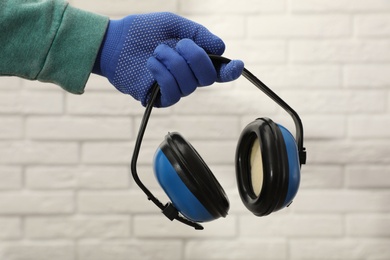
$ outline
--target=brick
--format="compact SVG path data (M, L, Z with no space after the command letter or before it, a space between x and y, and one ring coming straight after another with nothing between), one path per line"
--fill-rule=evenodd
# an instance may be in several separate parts
M160 211L153 203L147 200L147 197L142 191L138 190L136 191L114 191L98 192L86 191L80 192L78 198L77 197L79 211L84 213L103 214L144 213L159 213ZM157 197L159 196L155 194Z
M0 190L4 190L19 189L22 187L22 181L23 177L22 176L22 168L17 166L4 166L0 165Z
M164 136L169 132L179 131L185 139L228 139L237 137L239 134L238 129L239 121L238 117L228 116L197 116L193 115L187 116L180 116L152 118L148 124L148 128L154 130L148 132L148 137L159 139L163 140ZM137 120L136 125L140 125L140 120Z
M121 217L117 215L112 217L53 217L49 218L45 217L44 218L28 217L25 223L25 233L28 238L33 239L59 239L64 238L64 239L87 238L104 238L106 239L123 238L129 237L130 231L130 218L125 216Z
M35 193L25 192L26 193L12 192L3 192L0 197L0 214L19 214L23 215L36 214L68 214L73 212L74 206L73 195L68 192Z
M58 85L54 83L45 82L37 81L39 80L35 80L23 79L22 77L22 82L23 90L29 92L36 92L36 93L40 92L44 93L51 92L51 93L58 92L63 92L64 90Z
M223 240L216 240L218 239L210 240L206 239L198 240L191 240L186 244L185 251L186 259L193 260L204 259L215 260L223 259L230 260L243 259L247 260L264 259L268 259L272 260L277 259L287 259L287 246L284 240L268 238L267 239L257 238L256 240L243 238L245 239Z
M298 37L302 38L307 37L339 37L352 35L352 27L350 18L345 15L306 15L288 16L284 15L274 15L248 16L248 26L247 28L250 38L263 37L267 38L272 37L280 38L293 37Z
M234 59L239 59L243 60L248 68L253 64L283 64L287 61L288 57L287 49L288 47L287 43L283 40L261 39L263 40L249 40L242 39L238 40L230 40L224 56Z
M80 242L78 245L78 259L109 260L115 258L115 260L127 260L131 259L138 260L156 259L167 260L182 260L182 243L179 241L166 239L164 240L143 240L121 241L91 242Z
M50 167L40 166L36 166L34 167L27 167L25 171L25 179L26 187L33 189L68 189L77 187L77 175L79 171L73 167L58 167L54 166Z
M301 177L300 188L305 189L317 189L315 190L324 189L338 189L342 187L344 183L344 175L342 166L336 165L324 165L308 164L301 167Z
M345 63L362 62L386 62L390 61L390 48L388 41L379 39L377 40L305 40L298 39L300 40L292 40L289 47L291 58L293 62L341 62Z
M29 117L26 122L26 134L30 139L57 140L86 140L93 139L91 140L101 139L105 140L110 139L129 139L133 133L132 132L132 125L129 118L86 117Z
M61 166L38 166L34 167L27 167L26 172L26 186L32 189L68 189L72 188L93 189L121 189L129 187L129 171L128 167L112 166L84 166L80 167L70 166L65 167Z
M17 139L22 138L23 134L23 129L24 125L23 124L23 120L21 117L11 116L1 116L0 119L1 124L0 125L0 139Z
M23 112L27 114L60 114L64 111L63 96L64 93L59 91L60 92L38 92L24 93L22 96L23 108Z
M261 12L277 12L284 11L286 3L282 0L277 0L272 2L261 0L249 0L243 4L239 2L231 0L217 0L212 2L205 0L188 0L184 1L180 1L180 12L185 13L217 13L240 14L245 14Z
M246 237L256 237L260 234L267 237L293 237L294 239L300 237L313 237L342 236L344 231L344 222L342 217L335 215L321 215L317 214L309 215L290 215L288 214L284 215L274 214L273 216L262 218L255 218L252 216L244 216L239 218L239 225L240 235Z
M127 189L131 180L129 166L115 166L111 167L97 166L92 166L90 167L83 167L81 171L77 174L78 179L79 187L86 189Z
M330 2L326 0L298 0L293 2L292 7L292 11L307 12L350 12L354 11L365 12L371 12L375 11L382 12L390 9L390 5L387 1L375 0L369 2L362 0L346 0L334 1Z
M355 141L351 142L345 141L327 141L311 143L307 142L307 150L311 152L308 155L308 162L320 164L333 164L356 163L389 163L389 159L387 155L390 153L390 148L389 143L381 141L372 140L370 141Z
M366 36L370 37L381 36L390 36L390 19L388 15L382 14L377 14L379 13L375 14L357 15L355 19L356 30L356 34L359 36Z
M390 234L390 214L363 214L365 215L359 214L353 214L347 216L346 221L346 229L347 235L353 236L366 237L388 237Z
M19 260L50 260L54 259L59 260L75 260L75 250L73 244L70 242L36 242L18 243L2 243L0 246L0 259Z
M47 92L33 91L19 92L21 93L15 91L11 93L7 92L0 92L0 113L13 114L59 114L63 112L63 96L62 92Z
M327 259L331 260L336 259L344 259L348 260L363 259L380 259L384 260L389 258L390 254L390 248L388 247L390 240L388 239L336 239L315 239L311 238L309 239L295 240L290 243L290 247L291 259L297 259L301 260L306 259Z
M179 114L192 115L197 115L201 114L210 115L239 115L256 114L260 112L265 113L270 113L275 112L277 107L272 101L244 79L236 82L236 84L243 83L242 87L244 89L229 91L225 91L217 89L207 88L209 89L200 89L193 94L191 96L188 100L179 103L174 107L174 111ZM214 86L217 88L224 88L224 86Z
M295 200L293 210L297 212L314 212L318 214L323 213L357 213L362 212L367 213L380 212L384 213L390 211L390 207L386 202L390 192L386 191L348 190L325 190L321 191L315 190L311 191L305 190L301 190Z
M22 107L20 99L17 94L18 93L0 92L0 113L19 113L23 110Z
M90 142L82 144L82 152L81 157L83 162L87 163L100 164L119 164L117 163L128 164L131 160L133 150L133 146L126 142ZM146 158L152 158L153 153ZM142 153L146 150L143 145ZM143 155L140 159L145 158ZM151 161L151 159L148 160Z
M0 240L3 239L13 239L20 238L22 233L21 220L18 218L8 217L10 218L4 217L0 217L0 231L1 229L0 236Z
M338 116L345 114L382 112L386 110L386 106L387 98L383 91L367 90L340 90L336 91L330 90L320 90L311 92L298 90L292 91L281 91L280 96L292 107L299 113L309 113L317 115L320 114L333 115Z
M74 143L54 142L41 142L19 141L13 142L0 142L0 163L17 164L65 164L74 163L78 161L79 152L78 151L78 145Z
M345 170L346 174L346 186L350 188L390 188L390 170L389 166L385 164L383 165L358 164L356 165L347 165Z
M345 117L340 115L331 115L325 114L327 115L301 115L301 119L303 124L305 138L314 139L319 139L342 138L346 136L347 129Z
M333 89L342 86L342 74L340 68L335 65L313 65L295 64L292 66L281 64L277 65L272 65L250 66L250 70L254 73L273 90L277 92L278 89L286 89L299 87L300 88L307 88L311 90Z
M223 39L227 47L229 48L229 39L242 39L245 35L246 28L245 17L238 15L228 15L230 16L213 14L207 15L194 15L190 14L185 16L187 18L204 26L210 31L214 34Z
M390 69L390 65L384 64L351 64L345 66L344 73L344 83L347 87L354 88L362 88L368 89L381 88L385 88L390 84L390 80L387 74Z
M279 94L285 101L299 113L309 113L319 115L319 114L334 115L339 116L340 114L367 113L376 113L386 111L386 95L381 91L357 90L344 90L334 91L330 90L314 91L312 92L296 90L297 91L283 91Z
M390 134L386 126L390 125L390 116L386 115L376 115L364 116L358 115L356 116L350 116L348 120L348 136L355 138L370 138L374 136L377 138L386 138L390 137Z
M196 231L191 227L176 221L171 222L162 214L160 215L138 215L134 217L134 233L135 237L150 238L209 238L220 237L231 238L235 236L237 227L235 216L228 216L224 219L218 219L211 222L202 224L205 229L201 231Z
M76 7L82 9L92 12L94 12L105 15L121 15L123 16L138 13L152 12L163 11L169 11L173 12L177 10L177 0L164 0L157 2L150 0L145 0L141 2L134 0L116 0L113 2L108 3L108 2L100 0L99 1L83 0L72 0L72 4Z
M81 96L73 95L67 95L66 104L66 110L68 114L73 115L79 115L120 116L126 116L138 114L139 115L144 113L144 109L138 101L134 100L131 96L118 93L114 93L88 92Z
M13 90L11 91L19 90L22 84L22 79L17 77L2 76L0 80L0 90Z

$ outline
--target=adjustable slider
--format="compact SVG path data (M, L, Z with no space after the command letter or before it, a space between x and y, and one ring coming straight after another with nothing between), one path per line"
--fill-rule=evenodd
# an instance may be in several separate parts
M164 207L164 210L163 208L162 212L166 217L172 221L176 218L177 218L178 214L178 212L176 208L174 207L172 203L168 202Z
M302 151L299 151L299 156L300 164L303 165L301 164L306 164L307 157L306 150L303 146Z

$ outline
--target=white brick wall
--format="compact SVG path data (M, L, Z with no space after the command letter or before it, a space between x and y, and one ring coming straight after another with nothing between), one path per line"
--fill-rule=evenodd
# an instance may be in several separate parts
M129 175L129 167L134 141L143 112L142 106L131 98L118 92L103 78L91 75L85 94L78 96L66 93L58 86L8 77L0 77L0 260L141 260L145 259L194 260L227 260L274 259L286 260L319 259L390 260L390 134L388 130L390 123L390 0L249 0L243 1L221 0L121 0L105 1L71 0L71 4L84 9L118 18L128 14L161 11L175 12L203 24L224 39L227 46L226 56L243 59L248 68L284 98L301 115L305 128L308 164L303 167L301 188L293 204L287 209L263 218L254 217L242 204L236 189L234 170L234 155L237 139L243 127L257 117L268 116L291 127L291 120L270 100L243 80L201 89L171 108L154 111L141 153L139 172L142 179L165 201L166 197L155 182L151 167L154 152L167 131L179 131L192 143L210 166L229 196L231 207L228 217L204 225L206 230L199 232L164 218L140 190Z

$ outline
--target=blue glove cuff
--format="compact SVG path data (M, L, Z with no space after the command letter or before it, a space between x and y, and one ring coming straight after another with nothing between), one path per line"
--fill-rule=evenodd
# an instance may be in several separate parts
M115 71L117 66L119 57L124 45L128 31L129 24L131 24L134 17L129 15L126 19L116 20L110 20L108 26L106 33L101 45L100 50L96 59L92 72L99 75L103 76L109 79L113 79L115 75Z

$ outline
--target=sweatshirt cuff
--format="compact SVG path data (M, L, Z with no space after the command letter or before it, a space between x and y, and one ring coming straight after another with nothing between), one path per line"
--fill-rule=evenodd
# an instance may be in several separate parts
M63 14L62 20L47 56L43 67L37 78L39 81L55 83L67 91L76 94L82 94L91 72L108 24L109 18L104 16L81 10L68 5Z

